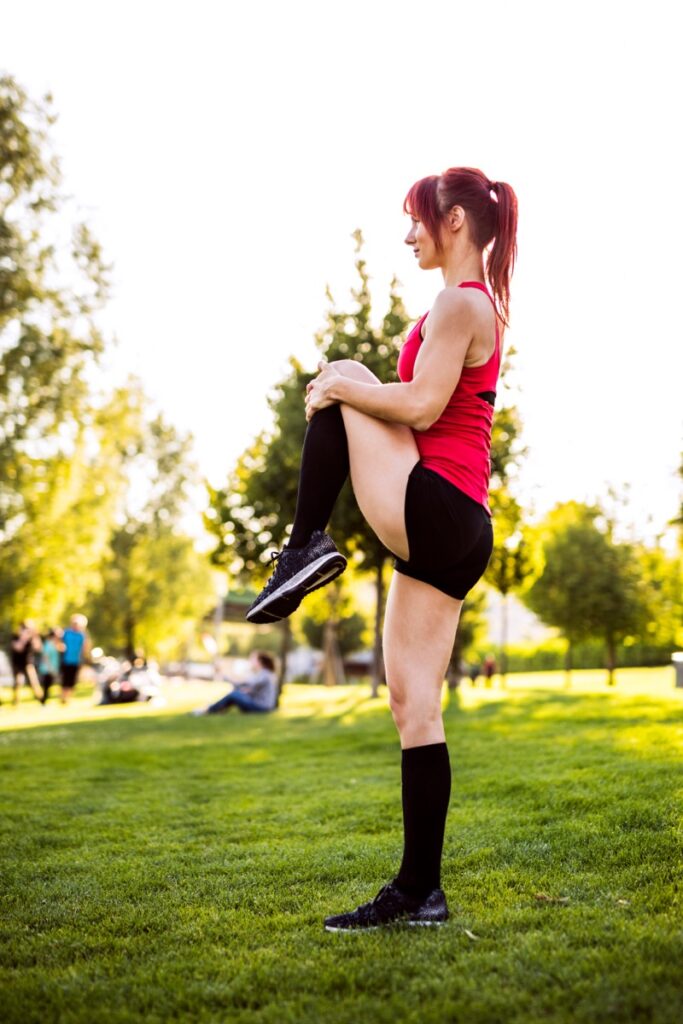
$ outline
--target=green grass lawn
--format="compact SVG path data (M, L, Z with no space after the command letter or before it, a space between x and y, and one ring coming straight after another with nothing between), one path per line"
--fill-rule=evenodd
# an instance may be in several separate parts
M681 1022L683 1015L682 831L683 691L674 690L672 669L621 671L615 688L605 687L604 673L577 673L568 691L560 674L510 677L506 690L464 687L444 708L454 779L444 858L444 883L453 916L441 930L392 929L364 934L326 934L321 919L367 900L397 870L401 849L399 746L384 697L371 702L366 687L289 687L276 715L192 718L181 713L221 691L210 683L170 686L167 707L93 708L87 695L65 708L23 700L20 708L0 707L1 836L0 1019L7 1022L237 1021L242 1022L468 1022Z

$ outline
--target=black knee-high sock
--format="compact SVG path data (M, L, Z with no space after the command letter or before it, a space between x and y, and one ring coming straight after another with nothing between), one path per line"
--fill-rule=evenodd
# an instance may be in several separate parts
M295 518L289 544L293 548L302 547L308 543L314 530L325 530L338 496L349 472L349 459L347 438L340 406L335 404L315 413L308 424L303 447Z
M451 788L451 772L447 744L442 742L402 750L402 794L404 829L404 848L402 864L395 880L397 887L410 895L422 898L440 886L440 869L445 827Z

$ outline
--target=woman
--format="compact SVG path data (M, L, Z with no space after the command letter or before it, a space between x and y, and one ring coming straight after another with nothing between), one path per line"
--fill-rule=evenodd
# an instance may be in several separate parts
M384 622L384 654L391 710L401 738L404 851L399 873L369 903L325 921L327 931L362 929L399 921L417 925L441 924L449 915L440 880L440 864L451 783L450 765L441 712L441 692L463 600L485 571L492 549L492 529L488 499L490 437L504 326L508 323L510 281L516 253L517 201L510 185L491 181L477 168L451 168L441 175L423 178L410 188L403 206L412 223L406 239L422 270L440 269L445 283L431 307L407 337L398 360L400 383L381 384L361 363L350 360L319 364L320 374L308 385L306 399L307 431L303 449L295 520L289 543L278 556L274 574L246 615L251 622L274 621L292 613L306 594L341 573L346 563L324 530L349 469L358 506L379 538L396 557Z
M249 658L250 673L245 681L233 683L233 689L225 696L207 707L194 710L190 714L199 716L224 712L234 706L243 712L268 712L274 710L277 705L278 691L274 657L270 653L263 651L253 651Z

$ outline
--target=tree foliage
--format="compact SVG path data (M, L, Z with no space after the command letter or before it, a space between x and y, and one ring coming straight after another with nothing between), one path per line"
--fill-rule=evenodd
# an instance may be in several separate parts
M161 417L150 417L142 388L135 380L108 396L93 393L92 371L105 344L96 320L109 292L108 271L99 245L62 194L59 162L51 147L50 131L55 119L49 96L35 103L11 77L0 77L0 624L30 616L47 625L92 601L91 623L95 637L122 648L141 641L152 650L205 610L212 597L207 560L195 553L193 541L182 533L189 478L189 440L178 435Z
M336 584L312 594L306 603L299 618L299 628L309 646L322 651L325 643L325 627L333 618L337 627L337 637L339 652L342 656L359 650L367 630L367 623L364 616L354 609L354 603L351 595L345 586L342 578Z
M120 396L116 395L100 409L91 409L79 426L72 445L46 459L25 457L22 476L21 511L16 510L0 548L0 620L13 621L29 616L45 623L55 623L69 610L75 610L84 602L87 592L100 584L100 564L107 550L125 480L125 450L130 427L121 419Z
M659 546L649 546L641 545L637 550L642 586L645 596L647 612L639 638L645 646L658 647L668 647L670 651L683 649L683 550L679 549L677 553L671 555Z
M209 488L210 504L207 526L216 537L217 545L213 557L216 564L225 566L234 580L261 579L268 571L268 551L286 539L295 514L300 459L306 427L304 404L306 385L317 374L306 372L299 362L292 358L288 374L274 389L268 400L275 424L272 431L264 431L240 457L225 489ZM396 380L395 364L403 332L409 321L397 289L397 280L392 281L388 310L379 328L372 327L369 281L364 260L359 255L362 244L361 232L354 232L358 256L355 263L360 283L351 292L357 306L350 312L338 310L329 291L325 325L315 337L321 355L329 361L342 358L359 359L385 382ZM364 520L347 484L335 508L330 528L338 546L362 568L374 568L388 556Z
M210 505L207 525L216 537L215 563L226 567L233 580L262 579L268 572L268 551L285 540L295 515L299 468L305 430L304 398L306 386L315 374L307 373L297 361L291 360L288 376L277 385L269 400L274 419L274 431L262 433L240 458L224 489L209 489ZM326 322L315 338L322 357L329 361L346 358L360 360L384 382L396 381L396 362L402 335L409 321L395 279L391 283L388 309L378 327L373 326L368 272L361 255L362 235L355 231L357 285L352 291L354 305L351 311L337 309L329 289ZM373 572L377 588L375 643L379 652L380 625L383 611L384 570L389 554L364 520L347 482L337 502L330 525L330 531L339 547L360 571ZM377 674L381 659L376 657Z
M647 615L646 600L636 553L632 545L615 542L599 508L576 502L569 502L555 507L540 528L545 567L525 595L526 603L544 622L561 630L567 640L569 648L576 642L601 637L606 644L606 662L611 683L616 662L616 645L623 637L641 632Z
M64 239L62 224L68 222L68 205L60 193L60 167L51 147L50 130L55 118L49 97L34 103L11 77L2 76L0 88L0 618L6 620L30 614L45 621L54 620L68 602L78 604L93 581L111 517L112 494L103 487L96 468L109 466L114 453L106 435L106 417L91 408L86 370L98 357L103 343L96 319L108 292L107 271L100 248L84 224L72 218L70 234Z
M127 419L124 451L125 485L120 498L116 525L111 534L108 553L101 568L102 583L90 599L92 629L101 644L131 656L140 648L148 653L169 654L177 650L197 621L209 610L215 594L207 558L197 553L193 539L183 532L183 520L189 501L188 489L196 481L196 471L190 459L191 439L178 433L160 414L150 417L146 410L146 397L139 382L132 380L117 395L120 404L119 413Z
M0 77L0 537L11 531L13 518L23 512L23 482L34 474L36 459L46 459L73 443L88 395L84 371L102 351L103 343L96 316L108 296L108 269L103 260L101 249L85 224L73 218L69 237L62 237L69 208L60 193L60 165L51 148L49 132L55 118L49 97L36 104L11 77Z
M508 596L529 586L537 563L537 558L521 505L514 495L514 482L521 463L528 451L522 440L522 421L508 384L516 351L510 346L505 352L501 368L498 389L501 405L496 410L493 422L491 440L491 472L489 498L494 530L493 550L484 578L486 582L501 594L501 676L506 677L506 663Z

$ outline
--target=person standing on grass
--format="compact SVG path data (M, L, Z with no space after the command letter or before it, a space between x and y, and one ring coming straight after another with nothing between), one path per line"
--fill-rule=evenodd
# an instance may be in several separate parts
M43 694L35 665L35 660L41 649L41 643L40 636L32 620L26 620L20 624L18 632L12 635L10 648L11 662L13 677L13 703L16 707L19 703L21 689L27 681L36 699L42 701Z
M86 615L76 614L71 617L70 625L63 633L60 646L61 652L61 703L66 704L70 701L77 683L80 666L89 654L89 640L86 630L88 621Z
M475 686L481 671L478 662L473 662L469 667L468 675L472 686Z
M308 385L305 402L308 426L303 448L295 520L287 546L273 557L276 569L246 615L250 622L272 622L290 615L308 593L338 577L347 563L324 531L349 470L356 500L369 525L396 558L385 613L383 645L390 704L402 745L403 858L397 875L370 901L350 912L326 918L325 929L332 931L372 928L397 922L419 925L441 924L448 916L446 897L441 887L440 866L452 776L441 713L441 693L464 597L485 572L494 539L488 499L491 429L504 330L508 323L510 282L516 255L517 199L509 184L490 181L479 169L459 167L420 180L411 187L403 205L412 222L406 240L422 270L440 269L445 285L405 340L397 362L400 382L384 384L355 359L319 363L319 375Z
M496 660L493 654L488 654L485 658L483 664L483 673L485 680L485 684L490 687L492 684L493 678L497 670L497 665Z
M43 691L41 700L44 705L47 701L50 688L59 676L60 666L61 630L50 629L43 638L39 664L40 681Z
M266 651L253 651L249 659L251 673L245 681L233 683L233 689L224 697L205 708L197 709L189 714L200 715L221 713L235 707L244 712L268 712L274 710L277 704L278 689L274 658Z

